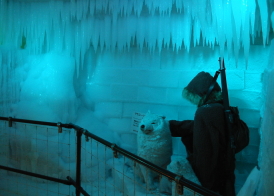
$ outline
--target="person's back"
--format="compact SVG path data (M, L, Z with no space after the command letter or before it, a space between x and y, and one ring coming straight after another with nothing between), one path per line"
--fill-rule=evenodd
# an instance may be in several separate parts
M199 107L196 112L194 117L193 140L193 153L188 160L190 161L195 173L203 186L217 192L220 192L222 188L222 184L224 180L224 165L226 145L225 127L223 107L220 103L211 103Z
M232 185L227 189L225 184L227 179L225 171L225 158L227 146L227 137L225 131L225 122L224 109L222 104L221 89L217 82L207 102L203 103L209 87L212 82L213 78L209 73L201 72L190 81L190 83L183 89L183 97L198 106L198 107L193 120L176 121L174 120L169 121L171 133L173 137L182 137L182 141L186 147L188 154L188 159L194 171L202 185L207 188L220 193L223 195L235 195L234 184L235 178L234 173L229 176L232 178Z

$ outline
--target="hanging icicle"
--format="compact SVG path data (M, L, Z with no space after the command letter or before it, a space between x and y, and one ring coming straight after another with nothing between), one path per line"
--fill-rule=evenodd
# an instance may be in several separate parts
M270 17L268 15L267 0L258 0L259 8L260 9L261 21L263 37L263 45L264 45L268 42L269 26L268 18Z
M268 37L271 30L269 19L272 18L272 28L273 26L274 16L273 11L268 8L268 0L258 0L257 6L255 0L247 0L243 1L233 0L211 0L207 1L191 0L83 0L79 1L41 1L43 2L31 1L26 2L18 1L0 1L0 44L7 44L26 49L31 53L36 54L53 50L66 51L76 58L76 62L81 64L83 56L91 45L96 51L100 45L100 50L113 50L123 51L130 48L133 40L141 51L145 46L153 53L158 46L158 51L161 52L161 48L169 46L171 39L174 50L184 50L189 51L191 47L195 47L200 44L201 34L204 42L204 47L212 47L219 46L221 57L226 51L230 57L233 53L236 59L241 48L244 49L245 58L248 59L250 45L256 36L262 35L264 45L268 44ZM25 40L23 46L21 39ZM193 39L193 45L190 44Z

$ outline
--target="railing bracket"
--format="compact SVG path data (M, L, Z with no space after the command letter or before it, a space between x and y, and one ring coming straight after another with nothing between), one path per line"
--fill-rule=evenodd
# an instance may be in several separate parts
M12 127L12 117L9 117L8 120L9 123L9 127Z
M116 158L118 158L118 152L115 150L114 149L116 146L117 145L113 143L111 146L111 148L113 151L113 156Z
M63 123L59 122L57 124L58 129L58 133L62 133L62 128L61 124Z
M176 176L175 178L176 186L176 190L178 195L183 195L184 189L183 191L183 187L179 182L181 178L181 176Z
M89 132L85 129L84 129L83 133L85 136L86 142L90 141L89 140L89 138L87 134L85 133Z

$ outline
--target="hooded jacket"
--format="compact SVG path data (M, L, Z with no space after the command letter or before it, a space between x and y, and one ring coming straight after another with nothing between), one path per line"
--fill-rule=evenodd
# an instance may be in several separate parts
M215 86L213 95L206 104L202 105L202 103L213 78L209 73L201 72L183 89L183 97L199 106L195 113L194 120L189 120L179 121L173 120L169 121L170 130L173 137L181 137L181 139L186 148L188 155L187 159L188 159L196 175L203 186L209 189L222 194L223 195L235 195L234 188L234 174L231 176L232 180L229 190L223 187L225 186L224 165L227 144L226 143L225 122L224 109L219 96L221 91L219 86L217 83Z

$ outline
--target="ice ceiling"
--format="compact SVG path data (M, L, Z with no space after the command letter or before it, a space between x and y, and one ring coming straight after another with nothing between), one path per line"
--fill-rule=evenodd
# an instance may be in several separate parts
M0 0L0 44L8 44L14 47L28 49L33 55L53 50L67 51L75 57L77 66L79 66L87 49L93 46L95 50L116 50L120 51L127 50L133 47L138 47L141 51L145 46L152 52L161 52L163 47L170 47L176 51L182 49L189 51L191 47L199 45L213 48L218 44L221 57L226 50L229 55L233 55L237 58L240 49L243 48L247 60L250 47L259 36L260 44L268 45L269 36L273 30L273 18L274 2L270 0L159 0L76 0L58 1Z

